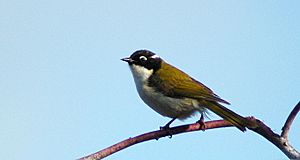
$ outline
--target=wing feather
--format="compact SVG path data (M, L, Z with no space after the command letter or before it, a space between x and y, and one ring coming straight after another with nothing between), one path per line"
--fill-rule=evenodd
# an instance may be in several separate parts
M149 79L149 85L153 87L157 90L161 92L165 95L170 97L179 98L185 97L204 100L218 102L227 104L231 104L230 103L222 99L217 95L213 93L213 91L200 82L192 78L188 75L182 71L164 62L161 69L154 73ZM164 74L161 73L163 72Z

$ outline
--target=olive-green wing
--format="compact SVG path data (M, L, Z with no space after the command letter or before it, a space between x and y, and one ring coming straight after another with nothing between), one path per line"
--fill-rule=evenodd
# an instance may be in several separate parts
M172 97L180 98L183 97L187 97L197 99L201 99L209 101L221 102L222 103L229 104L228 102L220 98L220 97L213 93L214 92L203 84L199 82L187 75L187 74L168 64L164 63L164 64L161 69L157 71L154 75L150 77L149 81L151 86L155 88L167 96Z

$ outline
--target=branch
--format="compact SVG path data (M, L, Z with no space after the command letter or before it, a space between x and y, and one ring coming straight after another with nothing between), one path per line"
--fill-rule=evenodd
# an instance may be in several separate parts
M288 139L279 135L275 133L266 125L261 121L257 119L253 118L249 120L252 121L256 123L258 127L252 128L248 128L251 130L262 136L272 143L278 148L290 159L300 159L300 154L290 143L289 145Z
M266 125L260 120L253 117L247 117L248 123L249 121L247 128L253 131L262 136L279 148L288 158L293 159L300 159L300 154L297 150L293 148L293 146L288 143L288 134L290 127L300 108L300 101L295 107L288 117L282 130L281 136L275 133ZM85 157L80 158L79 160L98 160L108 156L112 154L135 144L150 140L158 140L159 138L177 134L196 131L203 130L199 123L192 124L184 125L181 126L173 127L168 130L159 130L151 132L146 133L132 138L129 138L107 148L92 154ZM224 120L215 120L213 121L205 122L205 129L211 129L228 127L232 127L232 124Z
M174 135L187 132L197 131L202 130L202 128L199 123L195 123L193 124L183 125L175 127L173 127L168 130L159 130L142 134L132 138L129 138L125 140L111 146L107 148L92 154L85 157L80 158L80 160L97 160L101 159L121 150L133 145L139 143L150 140L158 140L158 139L163 137L170 136L171 132L173 136ZM225 127L229 127L233 126L232 124L226 121L222 120L215 120L213 121L205 122L205 128L206 130L211 129Z

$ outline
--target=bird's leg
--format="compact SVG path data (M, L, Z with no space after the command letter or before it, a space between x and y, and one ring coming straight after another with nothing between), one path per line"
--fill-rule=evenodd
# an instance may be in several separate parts
M174 120L175 122L176 118L173 118L173 119L169 121L166 125L162 127L161 125L160 130L166 130L168 132L169 136L169 138L172 138L172 134L170 129L170 125Z
M199 123L200 125L200 129L204 131L205 131L206 128L204 120L204 115L205 114L201 113L201 117L200 118L196 123Z
M170 127L170 124L177 119L175 118L174 118L168 122L165 126L159 128L162 130L171 128Z

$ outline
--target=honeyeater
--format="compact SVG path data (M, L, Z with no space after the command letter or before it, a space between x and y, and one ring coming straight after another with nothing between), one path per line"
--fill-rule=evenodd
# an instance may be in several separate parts
M156 54L148 50L136 50L130 57L121 59L122 60L128 63L133 76L137 91L142 100L155 111L163 116L172 118L172 120L163 127L168 128L171 123L176 119L183 120L193 115L197 112L201 114L202 120L204 114L209 110L213 112L232 124L242 131L245 131L247 122L245 118L239 115L222 105L223 104L229 105L229 103L217 95L209 88L200 82L191 77L179 69L171 65L166 62Z

